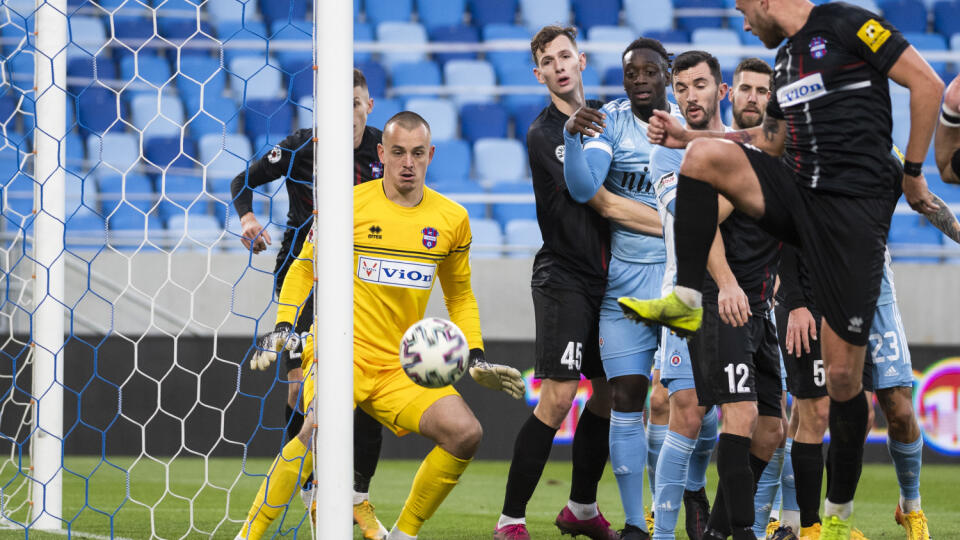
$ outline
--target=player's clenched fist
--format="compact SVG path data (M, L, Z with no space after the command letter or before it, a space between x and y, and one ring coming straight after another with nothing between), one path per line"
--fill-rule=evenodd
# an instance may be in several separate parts
M647 133L648 139L650 143L660 145L671 148L685 148L690 139L687 136L687 130L676 117L665 111L659 110L654 110L653 114L650 118Z
M283 350L294 351L300 346L300 336L292 331L292 325L288 323L278 323L273 331L257 339L257 349L252 356L250 362L251 367L256 370L266 370L276 359L278 354Z
M503 391L515 399L521 399L525 393L525 384L521 374L518 370L510 366L486 363L482 349L471 349L470 356L471 361L469 370L472 378L480 385L493 390Z
M572 135L579 134L590 137L596 136L603 132L605 125L605 114L595 109L584 106L578 109L574 114L569 117L564 126L568 133Z

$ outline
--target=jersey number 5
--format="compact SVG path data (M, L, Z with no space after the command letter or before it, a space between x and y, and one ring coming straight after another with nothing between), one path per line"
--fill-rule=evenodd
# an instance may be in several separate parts
M567 345L560 362L570 370L575 370L579 371L581 367L582 351L582 342L574 342L570 341Z

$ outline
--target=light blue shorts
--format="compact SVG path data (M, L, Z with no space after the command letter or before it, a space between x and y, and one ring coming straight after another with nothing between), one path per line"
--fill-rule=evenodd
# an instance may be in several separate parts
M610 262L606 292L601 305L599 329L599 340L601 357L607 378L611 379L619 376L639 374L649 377L655 352L658 346L659 327L651 327L631 321L624 316L617 302L617 297L630 296L643 299L659 297L665 267L664 263L645 264L625 262L613 256Z
M878 306L871 328L868 345L867 364L872 364L872 378L874 390L896 387L911 387L914 381L911 358L898 306L895 302Z
M661 332L661 347L660 351L662 358L660 368L660 381L668 390L668 395L672 395L676 391L695 388L691 357L688 349L687 340L670 333L665 327Z

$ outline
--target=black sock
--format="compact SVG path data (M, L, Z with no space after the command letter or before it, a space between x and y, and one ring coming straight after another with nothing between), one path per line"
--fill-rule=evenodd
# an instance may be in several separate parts
M709 251L716 232L718 213L718 192L708 183L680 174L678 181L676 204L676 218L674 224L674 233L677 261L677 285L687 287L698 291L702 289Z
M848 401L841 402L830 399L829 424L831 441L828 451L829 478L828 483L828 498L832 503L843 504L853 500L861 472L868 417L868 405L865 394L862 390L858 395Z
M726 433L722 433L719 438L717 449L717 466L719 478L719 482L723 487L724 498L731 532L736 539L744 529L750 530L752 537L752 527L754 520L754 499L752 486L755 485L754 474L751 465L750 450L751 438Z
M796 490L796 498L799 507L802 527L810 527L820 521L819 510L824 467L822 444L799 443L794 440L791 451Z
M761 477L768 463L760 458L751 453L750 456L750 465L753 476L753 491L756 492L759 480Z
M287 404L285 408L285 420L287 440L291 440L298 435L303 425L304 417L300 412L293 409Z
M576 429L572 445L572 459L573 465L570 498L574 502L584 504L596 502L598 484L601 479L609 454L609 437L610 419L598 416L585 407L581 414Z
M557 430L545 424L532 413L521 429L515 441L512 461L509 471L502 513L509 517L520 518L525 516L526 506L536 488L553 445L553 439Z
M354 491L361 493L369 492L369 486L378 464L382 443L382 425L360 408L356 408L354 414Z
M717 489L707 524L707 530L721 534L717 535L725 539L730 533L730 526L726 508L726 504L723 487L722 483L718 483Z

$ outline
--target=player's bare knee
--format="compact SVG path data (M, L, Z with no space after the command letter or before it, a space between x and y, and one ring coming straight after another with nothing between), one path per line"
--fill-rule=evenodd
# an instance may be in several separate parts
M857 395L862 390L862 368L859 370L853 369L857 366L838 363L827 367L827 377L826 384L828 392L831 398L837 401L848 401Z
M314 433L316 420L312 412L310 412L305 418L302 426L297 436L301 443L308 448L311 447Z
M651 416L661 418L669 415L670 410L668 393L665 391L661 391L659 388L655 387L650 397L650 412Z
M722 428L722 432L746 437L751 437L756 428L758 416L756 402L750 401L743 401L741 402L729 403L722 405L722 413L723 419Z
M541 421L552 427L558 427L569 412L578 387L578 381L562 381L546 380L542 386L540 400L535 408L534 413Z
M457 457L463 459L468 459L474 456L482 439L483 433L482 427L475 417L459 419L454 425L449 426L452 430L449 443L440 445L448 447L448 451Z
M715 185L713 172L717 170L716 163L726 157L724 146L720 141L712 140L705 138L700 138L692 141L687 147L682 163L680 171L682 175Z

